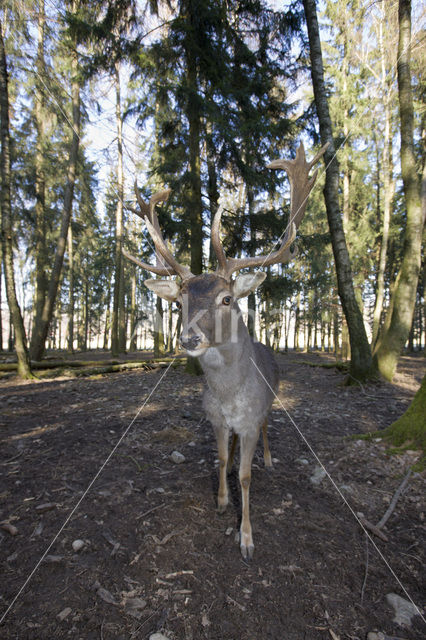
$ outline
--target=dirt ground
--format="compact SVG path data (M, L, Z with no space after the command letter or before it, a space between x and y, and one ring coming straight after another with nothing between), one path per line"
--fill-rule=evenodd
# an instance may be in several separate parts
M416 453L389 456L380 440L371 443L347 438L353 434L384 428L404 412L420 383L424 370L423 357L403 357L394 384L342 387L343 375L336 370L308 366L328 360L328 356L289 353L278 357L281 371L280 402L275 402L268 426L274 470L264 470L261 443L254 459L251 493L251 515L255 545L254 560L248 565L240 556L237 535L241 507L235 467L230 477L232 500L224 516L216 513L217 465L214 437L201 408L203 380L185 375L182 367L147 371L137 370L89 378L63 378L21 384L12 379L0 382L0 618L7 612L0 627L0 638L26 640L63 638L116 640L145 639L158 630L171 640L348 640L364 639L373 630L406 640L424 639L425 628L418 615L407 629L397 624L385 594L394 592L424 607L422 576L424 561L425 504L424 474L414 474L383 531L389 540L366 536L353 514L361 512L368 521L378 524ZM175 449L186 459L178 465L169 458ZM318 458L332 477L321 477Z

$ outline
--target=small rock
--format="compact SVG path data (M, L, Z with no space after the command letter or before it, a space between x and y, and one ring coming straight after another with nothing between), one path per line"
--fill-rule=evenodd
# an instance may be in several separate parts
M58 506L54 503L45 503L35 507L36 509L39 513L43 513L47 511L55 509Z
M65 620L70 614L72 611L73 610L69 607L67 607L61 611L57 616L57 618L61 621Z
M117 603L114 597L109 591L104 588L100 586L97 590L97 595L105 602L109 604L117 604Z
M141 618L143 614L142 611L147 606L147 602L141 598L137 597L131 598L126 598L125 603L125 610L127 614L137 619Z
M230 536L233 530L233 527L228 527L225 532L226 537L227 536Z
M404 640L404 638L392 636L390 636L381 632L369 632L367 635L367 640Z
M184 462L185 462L185 456L179 452L177 451L173 451L170 457L171 460L176 464L180 464Z
M320 466L316 466L313 473L310 477L310 480L313 485L319 485L326 476L327 474L324 468Z
M197 444L193 441L192 441L187 445L190 447L195 447L196 445Z
M44 561L45 563L56 564L61 563L63 560L64 562L65 557L60 555L50 555L50 554L45 556Z
M73 541L72 546L74 551L77 552L81 550L84 546L85 545L84 541L80 539L77 539Z
M295 462L304 465L308 465L309 463L309 461L305 458L299 458L295 460Z
M387 602L395 609L395 614L393 621L401 626L411 627L411 622L413 617L420 614L419 609L411 602L394 593L390 593L386 595Z
M344 484L339 487L341 492L350 494L351 496L354 492L354 490L350 485L346 485Z
M168 637L161 633L157 632L157 633L152 634L149 636L149 640L170 640Z
M18 534L18 529L13 525L9 523L5 523L1 525L1 527L2 529L7 532L12 536L14 536Z

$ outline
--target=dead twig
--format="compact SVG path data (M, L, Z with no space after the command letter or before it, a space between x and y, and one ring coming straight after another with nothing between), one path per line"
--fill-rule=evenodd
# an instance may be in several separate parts
M411 475L411 469L409 469L405 476L403 480L395 492L393 497L387 510L384 515L376 526L378 529L382 529L390 517L394 510L396 506L397 502L399 498L403 492L408 482Z
M166 580L184 575L193 575L194 571L192 570L183 570L175 572L167 574L166 574L165 578Z
M363 517L358 516L361 524L364 528L369 530L372 533L378 537L385 542L388 542L388 539L386 535L379 529L365 518Z
M138 520L157 510L166 506L166 504L164 503L152 508L147 511L136 517L136 520Z
M369 548L368 544L369 542L369 538L367 534L365 535L366 543L366 562L364 578L361 591L361 604L363 604L364 594L367 581L369 566Z
M235 606L243 612L247 611L246 610L246 607L245 607L228 595L226 597L227 602Z

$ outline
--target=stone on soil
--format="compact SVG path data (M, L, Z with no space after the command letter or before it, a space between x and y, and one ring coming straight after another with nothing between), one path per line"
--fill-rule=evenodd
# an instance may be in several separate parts
M420 613L417 607L411 602L406 600L397 594L393 593L386 594L386 601L395 609L395 614L393 621L401 626L411 627L412 618Z
M184 462L185 462L185 456L179 452L177 451L173 451L170 457L172 461L176 464L180 464Z

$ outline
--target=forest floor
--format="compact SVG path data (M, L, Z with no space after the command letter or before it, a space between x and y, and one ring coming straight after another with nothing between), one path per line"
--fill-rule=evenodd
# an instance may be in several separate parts
M424 375L424 357L402 357L394 383L344 387L338 370L308 366L332 361L328 355L291 353L278 356L281 373L280 391L268 424L274 470L265 471L260 444L254 459L251 492L251 515L255 544L254 560L248 565L240 556L237 536L241 506L235 466L230 477L231 503L223 516L216 513L217 465L214 436L201 408L203 380L186 375L182 367L129 371L83 378L62 377L21 383L12 378L0 381L0 620L0 639L145 640L157 630L171 640L364 640L372 630L406 640L424 639L425 628L419 615L408 628L397 623L385 595L395 593L423 608L424 591L425 474L414 473L383 531L389 541L365 534L354 514L360 512L375 525L385 512L408 467L416 460L417 452L389 455L382 441L353 440L347 436L382 429L399 417L408 406ZM177 465L170 457L175 449L185 456L185 461ZM318 458L332 477L324 476Z

